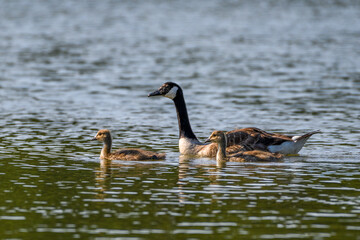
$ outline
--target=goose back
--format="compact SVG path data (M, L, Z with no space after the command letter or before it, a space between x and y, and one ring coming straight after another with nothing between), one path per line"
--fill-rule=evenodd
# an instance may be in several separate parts
M227 146L242 145L245 150L263 150L268 151L267 147L271 145L278 145L284 142L288 141L292 141L292 136L289 136L272 133L267 132L257 128L252 127L250 128L246 128L233 130L226 133L227 141Z

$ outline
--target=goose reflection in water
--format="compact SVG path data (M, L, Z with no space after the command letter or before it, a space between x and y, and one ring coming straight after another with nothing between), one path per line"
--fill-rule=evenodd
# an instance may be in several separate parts
M179 201L181 203L185 203L190 201L191 195L195 190L191 190L189 194L187 189L192 189L194 184L192 182L197 181L196 178L206 179L210 179L210 185L219 185L219 179L221 179L223 170L226 166L226 162L220 161L213 161L215 160L205 158L201 159L192 156L186 155L179 155L179 163L178 172L179 172L177 184ZM212 195L211 199L216 199L216 194L213 192L208 192Z

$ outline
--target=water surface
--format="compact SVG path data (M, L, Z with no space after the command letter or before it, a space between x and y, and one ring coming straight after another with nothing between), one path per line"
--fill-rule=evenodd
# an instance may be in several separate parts
M190 3L179 1L30 1L10 1L0 0L0 238L5 239L103 239L107 238L146 239L360 239L360 193L359 172L360 108L360 5L355 1L321 4L314 1L194 1ZM156 89L165 81L175 81L183 87L192 126L200 140L205 140L213 130L230 130L240 127L255 126L271 132L299 134L320 128L324 133L312 137L297 157L288 157L277 163L230 163L223 167L217 167L214 159L187 159L178 155L178 128L174 106L168 98L147 98L147 94ZM100 128L112 129L115 147L136 147L168 153L166 161L150 162L101 162L98 158L102 144L89 141Z

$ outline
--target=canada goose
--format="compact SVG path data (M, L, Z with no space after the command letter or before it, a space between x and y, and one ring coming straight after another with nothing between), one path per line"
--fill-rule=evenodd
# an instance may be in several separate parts
M226 133L227 139L227 151L229 155L232 151L230 147L236 145L241 149L236 149L235 153L240 150L260 150L274 152L278 152L284 154L297 154L312 135L321 132L319 131L310 132L302 136L289 136L271 133L269 133L257 128L244 128L242 129L237 129ZM157 90L149 94L148 97L157 96L163 96L172 99L176 108L179 127L179 150L181 154L190 155L196 155L202 157L215 157L217 150L217 145L213 143L209 144L204 144L199 141L193 132L190 123L182 89L178 84L171 82L166 82Z
M205 142L210 142L214 143L218 145L218 150L216 156L217 163L218 162L224 162L228 161L233 162L258 161L277 161L283 159L284 155L280 153L273 153L265 151L257 150L248 151L244 151L228 156L227 156L226 152L227 138L225 132L221 131L214 131L210 136Z
M100 156L100 159L113 160L126 160L130 161L143 160L158 160L165 159L165 153L157 153L140 149L120 149L116 151L112 152L111 153L112 142L112 138L109 130L105 129L102 129L98 131L98 132L92 140L96 140L100 141L104 143Z

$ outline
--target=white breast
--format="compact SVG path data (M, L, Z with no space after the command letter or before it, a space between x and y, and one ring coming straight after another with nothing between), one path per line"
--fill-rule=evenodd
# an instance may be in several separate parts
M203 150L203 149L206 144L204 144L196 140L183 137L179 139L179 150L181 154L186 155L199 155L200 151Z
M187 138L180 138L179 141L179 150L181 154L188 155L196 154L195 151L195 146L197 145L194 140Z

